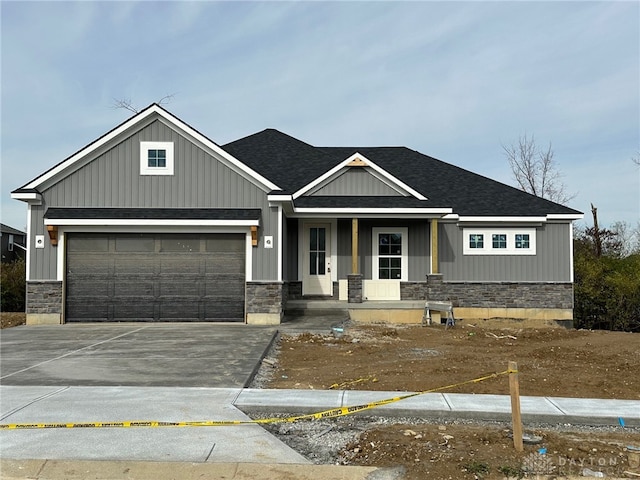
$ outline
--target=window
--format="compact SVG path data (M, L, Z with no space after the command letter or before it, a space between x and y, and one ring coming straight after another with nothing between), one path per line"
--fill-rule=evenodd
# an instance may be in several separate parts
M482 234L470 234L469 237L469 248L474 249L480 249L484 248L484 235Z
M537 232L534 227L514 227L492 228L475 227L462 229L463 239L463 255L536 255L536 236ZM487 238L487 242L483 241Z
M309 232L309 275L325 275L326 271L326 228L322 227L310 227Z
M373 279L380 280L401 280L405 281L407 277L408 256L407 245L408 230L404 228L393 229L373 228Z
M515 237L515 248L518 249L529 249L530 247L530 235L528 234L516 234Z
M166 149L150 149L147 151L148 155L148 162L147 166L150 168L166 168Z
M174 146L173 142L140 142L140 175L174 175Z
M507 247L507 235L505 234L493 234L492 237L492 248L497 249L506 249Z

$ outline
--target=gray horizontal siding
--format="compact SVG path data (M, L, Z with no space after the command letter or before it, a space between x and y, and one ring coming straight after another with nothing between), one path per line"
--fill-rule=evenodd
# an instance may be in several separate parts
M343 173L329 183L321 187L312 193L311 196L401 196L401 194L371 174L368 168L358 167L354 167L348 169Z
M447 224L441 223L439 227L439 255L440 269L445 281L484 281L523 282L569 282L571 277L569 229L569 224L546 224L536 229L537 254L533 256L507 255L463 255L463 229L455 224Z
M41 209L48 207L197 208L261 208L263 212L259 232L260 240L259 247L253 249L253 280L275 280L277 275L277 247L264 250L262 240L263 235L271 235L277 243L277 209L270 209L264 191L192 142L162 122L156 120L123 138L116 140L97 157L81 166L67 177L43 190L44 207L34 207L32 215L32 232L44 232ZM139 175L140 141L174 141L174 175L168 176ZM55 279L55 250L48 247L34 251L31 266L32 279Z

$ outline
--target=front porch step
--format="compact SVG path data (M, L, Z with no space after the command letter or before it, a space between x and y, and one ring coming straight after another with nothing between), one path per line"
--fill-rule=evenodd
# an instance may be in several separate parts
M348 317L347 303L342 301L328 300L310 300L305 299L301 300L289 300L285 307L285 316L325 316Z
M312 316L321 315L348 315L348 310L423 310L425 306L425 301L421 300L381 301L366 301L362 303L349 303L345 301L322 299L324 300L312 299L299 299L288 301L285 307L285 315L308 315Z

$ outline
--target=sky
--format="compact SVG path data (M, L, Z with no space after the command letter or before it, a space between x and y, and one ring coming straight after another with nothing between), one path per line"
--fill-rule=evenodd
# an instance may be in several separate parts
M640 218L640 169L631 159L640 156L640 1L579 2L453 1L429 2L293 2L197 1L1 2L1 70L1 222L19 229L26 227L26 204L10 198L10 193L130 117L130 111L113 108L114 99L129 99L139 110L169 94L174 96L164 107L220 145L271 127L316 146L404 146L502 182L515 186L503 148L526 134L544 149L550 145L567 191L576 195L568 205L585 213L584 224L591 224L590 204L597 206L601 226L623 221L635 226Z

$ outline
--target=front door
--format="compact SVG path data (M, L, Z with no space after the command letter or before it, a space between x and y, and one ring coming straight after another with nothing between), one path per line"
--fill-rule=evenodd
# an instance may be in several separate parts
M320 295L331 296L333 292L331 276L331 250L330 246L331 232L331 224L305 224L304 229L304 237L303 284L303 295Z

